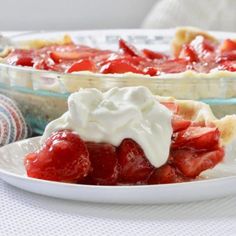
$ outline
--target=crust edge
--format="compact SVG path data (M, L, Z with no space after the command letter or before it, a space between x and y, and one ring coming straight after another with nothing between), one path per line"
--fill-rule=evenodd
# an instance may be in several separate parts
M202 102L190 100L178 100L174 98L170 97L165 97L157 96L158 100L161 101L172 101L178 104L179 108L179 114L183 116L183 117L187 119L191 119L193 121L200 122L204 122L209 125L213 124L218 128L220 132L221 142L222 145L226 145L231 142L236 138L236 115L227 115L221 119L217 119L214 115L209 105L206 104Z

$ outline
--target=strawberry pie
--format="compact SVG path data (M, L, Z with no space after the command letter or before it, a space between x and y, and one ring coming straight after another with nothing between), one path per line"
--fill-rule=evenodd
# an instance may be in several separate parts
M121 38L118 43L118 50L114 51L110 50L104 50L83 45L76 44L67 36L63 41L51 43L37 40L34 44L30 43L30 48L24 49L12 49L6 50L2 57L2 62L11 65L32 67L39 70L44 70L55 71L65 73L70 73L82 71L89 71L94 73L107 74L122 74L127 72L151 76L156 76L180 73L190 71L197 73L204 73L208 74L217 71L236 72L236 41L232 39L226 39L221 42L211 35L206 32L194 28L186 27L177 30L172 42L172 53L166 53L154 51L147 48L138 49Z
M133 185L179 183L199 179L204 171L209 170L225 160L225 148L236 137L236 115L227 116L219 120L214 117L208 105L200 102L183 100L176 100L172 98L154 96L146 87L127 87L125 88L114 88L103 93L96 89L82 89L75 93L71 94L68 100L68 111L60 117L48 124L41 139L41 148L33 153L29 153L25 158L25 168L29 177L53 181L94 185Z

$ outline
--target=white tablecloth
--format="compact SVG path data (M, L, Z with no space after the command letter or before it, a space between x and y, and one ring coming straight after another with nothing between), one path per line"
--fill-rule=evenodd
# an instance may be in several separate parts
M143 206L133 205L114 205L96 204L76 202L56 199L33 194L15 188L7 184L0 180L0 236L44 236L48 235L52 236L56 235L61 236L79 236L83 235L106 236L106 235L113 236L127 236L172 235L179 235L183 236L202 235L226 236L231 235L236 236L236 196L215 200L184 204L156 205L149 205Z

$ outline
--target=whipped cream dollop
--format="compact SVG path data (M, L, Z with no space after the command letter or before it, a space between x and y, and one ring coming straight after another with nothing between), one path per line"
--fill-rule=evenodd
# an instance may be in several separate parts
M146 87L136 87L114 88L104 93L94 88L82 89L70 95L68 99L68 111L59 118L49 123L46 128L42 138L42 142L55 131L64 129L68 129L72 130L80 136L85 141L97 142L98 143L102 142L109 143L115 146L119 146L122 141L127 138L132 139L140 145L144 152L147 158L153 166L158 167L164 164L168 158L171 141L172 132L171 119L172 113L163 105L156 98Z

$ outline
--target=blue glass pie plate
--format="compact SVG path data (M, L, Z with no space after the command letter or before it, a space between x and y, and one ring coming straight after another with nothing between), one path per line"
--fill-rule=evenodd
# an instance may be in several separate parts
M208 103L217 117L221 117L227 114L231 114L236 113L236 73L230 72L216 72L208 74L199 74L189 71L180 74L164 75L160 77L152 77L130 73L105 75L88 72L80 72L72 74L68 74L38 70L27 67L18 67L0 63L0 92L14 99L18 104L23 114L35 133L42 134L47 123L59 116L67 110L67 105L66 101L69 94L81 88L86 88L95 87L103 91L113 87L134 86L142 85L147 87L155 94L163 96L172 96L181 99L190 99L199 100ZM66 33L70 35L75 42L102 48L116 49L117 45L117 40L121 37L133 43L138 47L143 48L148 48L161 51L168 51L171 39L175 33L175 29L165 30L113 30L91 31L55 32L45 32L25 34L13 37L6 41L12 46L22 46L31 40L40 39L49 39L53 40L61 37ZM219 39L228 38L236 38L236 33L216 32L210 32ZM1 48L8 45L0 45Z

